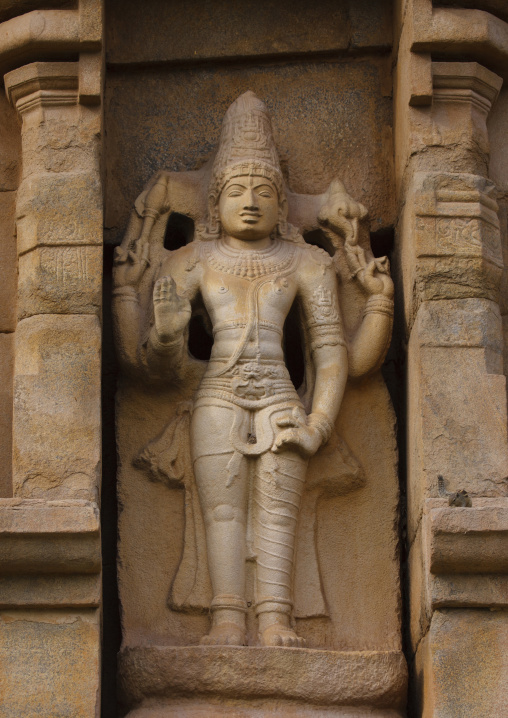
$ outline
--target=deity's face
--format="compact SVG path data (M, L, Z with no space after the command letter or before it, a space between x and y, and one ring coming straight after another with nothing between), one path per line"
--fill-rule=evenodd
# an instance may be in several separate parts
M219 217L224 232L231 237L242 240L255 241L269 237L279 221L279 200L276 188L270 180L259 176L247 175L234 178L224 187L219 200Z

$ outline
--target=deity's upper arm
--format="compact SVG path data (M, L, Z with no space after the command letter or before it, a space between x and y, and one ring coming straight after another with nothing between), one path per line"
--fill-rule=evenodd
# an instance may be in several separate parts
M332 260L326 252L316 247L308 246L300 250L302 254L297 272L298 284L298 295L303 312L305 325L308 331L311 351L325 345L345 345L341 314L339 305L337 279L333 266Z
M166 276L171 276L176 284L177 292L180 296L184 296L191 300L195 298L199 291L202 271L202 267L199 261L199 247L197 242L192 242L187 245L171 252L167 258L162 263L157 275L157 279Z

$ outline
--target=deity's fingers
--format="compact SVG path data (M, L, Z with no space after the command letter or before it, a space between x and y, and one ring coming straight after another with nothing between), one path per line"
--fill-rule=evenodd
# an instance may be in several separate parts
M149 245L146 241L143 245L141 255L141 262L143 262L146 266L150 266L149 251Z
M378 270L377 265L375 260L373 260L366 266L365 271L365 277L374 277L374 272Z
M169 278L166 276L161 278L155 283L153 295L154 302L168 301L167 300L170 293L170 286L168 282Z
M390 269L390 265L388 257L384 256L386 257L376 258L375 260L376 266L378 271L383 274L389 274Z
M128 256L128 252L121 246L119 246L115 248L114 255L114 263L115 265L124 264L126 261Z
M290 427L295 428L299 426L300 422L294 419L296 418L293 417L285 416L276 420L276 425L280 427Z
M367 264L364 251L359 245L348 245L346 242L345 246L346 254L346 259L348 266L352 273L353 278L360 273L363 272Z
M295 428L290 428L283 431L276 437L271 450L275 453L279 453L280 450L285 446L293 444L298 444L298 436L297 432Z

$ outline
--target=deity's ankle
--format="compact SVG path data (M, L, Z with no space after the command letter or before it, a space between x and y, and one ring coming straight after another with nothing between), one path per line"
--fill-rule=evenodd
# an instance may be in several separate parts
M291 626L291 610L292 606L289 600L271 597L259 601L256 606L256 613L258 617L258 622L259 638L261 645L267 646L301 648L305 646L305 640L297 635Z
M270 612L265 612L259 615L258 620L258 628L260 633L262 633L268 628L273 625L277 625L284 628L290 628L290 616L284 612L274 611L268 611Z
M219 609L212 612L212 626L218 626L225 623L233 624L244 630L246 625L246 618L244 612L228 609Z
M290 621L292 605L289 600L275 597L268 597L257 602L256 607L256 615L258 619L258 626L260 634L270 626L276 624L285 628L290 628Z
M247 605L245 599L237 595L223 594L214 598L211 603L212 623L211 633L219 634L218 629L225 626L229 626L235 633L245 635Z

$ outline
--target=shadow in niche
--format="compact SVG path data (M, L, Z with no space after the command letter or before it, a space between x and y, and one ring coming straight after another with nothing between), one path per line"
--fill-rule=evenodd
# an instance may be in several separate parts
M284 359L292 381L296 389L300 387L304 380L305 368L303 346L301 331L301 321L299 309L297 303L294 303L286 319L284 326L284 338L283 343Z
M118 714L116 681L117 665L117 654L120 648L121 634L116 567L117 557L117 522L118 516L116 482L117 466L115 424L115 397L118 375L118 369L113 342L111 305L113 257L114 247L110 245L104 245L103 317L102 360L102 463L101 518L103 607L102 626L102 660L101 715L105 718L112 718Z
M164 248L168 250L173 251L182 247L189 243L194 238L194 221L189 217L180 213L172 212L169 217L166 227L164 239Z

